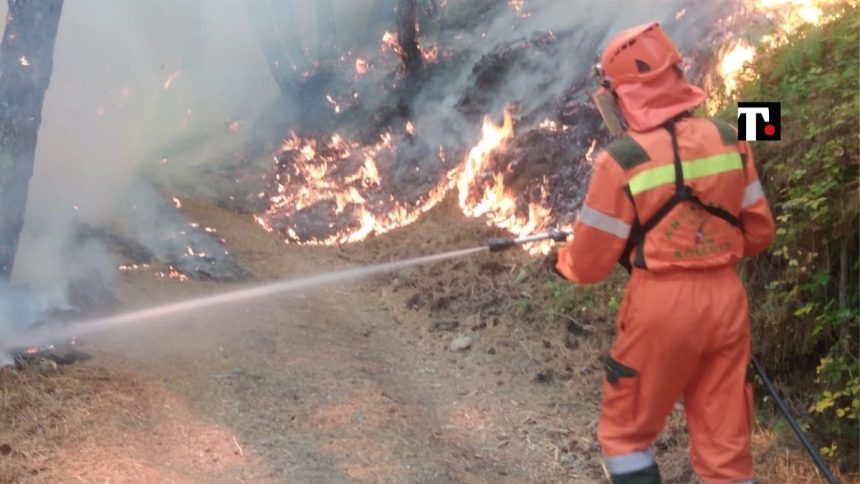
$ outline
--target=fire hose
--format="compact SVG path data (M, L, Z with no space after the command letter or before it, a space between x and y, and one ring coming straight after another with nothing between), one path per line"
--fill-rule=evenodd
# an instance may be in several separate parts
M752 365L764 384L768 392L774 400L782 414L789 423L795 433L803 446L829 484L837 484L837 481L819 452L809 440L805 434L786 403L780 396L776 388L767 375L763 366L756 357L752 356Z
M761 379L768 393L773 399L782 414L787 421L818 469L829 484L839 484L821 455L805 434L785 401L781 398L777 389L766 373L764 368L757 358L753 356L751 363L755 371ZM516 238L495 238L488 241L487 245L490 252L499 252L517 246L538 241L551 240L558 242L565 242L572 232L556 229L547 232Z

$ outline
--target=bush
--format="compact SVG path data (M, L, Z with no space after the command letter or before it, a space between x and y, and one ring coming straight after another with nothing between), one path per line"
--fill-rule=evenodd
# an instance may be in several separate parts
M846 4L831 11L834 21L796 33L784 47L762 53L754 69L758 77L742 86L738 99L782 102L782 141L753 143L763 182L777 221L777 236L769 254L746 263L745 271L752 303L756 351L773 373L799 375L806 386L814 379L817 388L808 405L816 432L830 444L822 452L833 455L838 449L856 450L860 393L858 333L860 329L860 274L858 226L858 168L860 164L858 80L860 76L860 12ZM737 113L731 108L722 115L733 123Z

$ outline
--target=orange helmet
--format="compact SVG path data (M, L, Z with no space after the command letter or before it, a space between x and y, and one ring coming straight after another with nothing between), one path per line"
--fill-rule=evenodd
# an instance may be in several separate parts
M647 82L656 78L663 72L681 62L682 56L656 21L634 27L624 31L614 38L609 44L602 57L602 73L604 80L609 82L608 87L612 89L621 84L638 83Z

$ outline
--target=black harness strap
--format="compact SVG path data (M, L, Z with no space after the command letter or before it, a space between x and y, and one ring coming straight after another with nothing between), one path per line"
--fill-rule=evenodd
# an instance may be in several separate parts
M630 256L634 249L641 247L645 240L646 235L655 227L677 206L683 202L691 202L714 216L723 220L736 227L741 227L741 222L738 217L722 208L706 204L699 197L694 194L693 189L684 183L683 166L680 156L675 126L675 120L671 120L664 124L664 128L670 133L674 158L673 162L675 171L675 194L661 206L645 223L641 224L637 213L629 236L619 262L623 266L630 272L632 268ZM647 268L643 257L637 257L636 267ZM632 202L634 197L628 190L628 196Z

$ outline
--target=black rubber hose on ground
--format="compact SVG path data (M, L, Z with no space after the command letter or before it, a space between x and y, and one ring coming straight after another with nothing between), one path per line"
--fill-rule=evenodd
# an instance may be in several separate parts
M768 377L763 367L756 357L752 357L752 364L755 370L763 382L767 390L774 400L782 413L814 462L822 474L829 484L838 484L838 482L830 470L820 453L809 440L802 430L799 424L792 414L785 401L780 397L776 388Z

